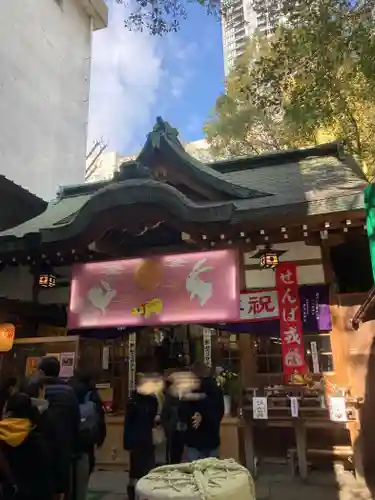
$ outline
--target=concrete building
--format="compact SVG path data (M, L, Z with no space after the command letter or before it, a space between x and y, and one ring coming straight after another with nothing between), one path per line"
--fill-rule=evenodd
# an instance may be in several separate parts
M0 173L34 193L47 200L55 197L58 186L84 182L85 164L92 32L107 26L108 11L104 0L12 0L1 3L0 23Z
M245 48L247 41L256 31L266 36L270 36L274 31L278 24L281 18L280 7L280 2L277 0L263 0L263 9L261 14L257 13L254 8L254 0L233 0L230 8L227 12L222 21L224 64L225 75L227 75L233 67L236 59L244 53Z

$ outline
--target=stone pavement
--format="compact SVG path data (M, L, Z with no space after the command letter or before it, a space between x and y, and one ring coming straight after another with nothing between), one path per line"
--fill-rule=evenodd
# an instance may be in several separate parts
M336 474L330 472L311 472L307 481L302 481L297 478L291 478L286 467L280 466L267 466L266 470L260 470L256 483L257 489L257 500L372 500L365 487L358 484L351 473L337 469ZM127 474L122 472L94 472L90 482L90 492L87 500L126 500Z

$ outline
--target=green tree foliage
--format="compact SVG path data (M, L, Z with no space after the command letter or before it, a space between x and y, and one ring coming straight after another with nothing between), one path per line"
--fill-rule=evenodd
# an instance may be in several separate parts
M188 15L188 7L189 3L198 3L206 10L207 14L216 16L220 18L222 8L220 0L136 0L132 3L125 0L116 0L116 3L129 7L126 12L128 12L125 18L125 27L131 31L145 31L153 35L163 35L170 32L175 32L179 30L181 21L185 20Z
M216 154L242 154L244 144L247 151L251 150L248 143L253 141L254 131L253 126L255 117L261 117L262 126L269 130L270 122L275 133L274 137L281 147L305 146L337 138L345 138L351 152L356 155L368 166L373 166L375 157L375 0L305 0L301 2L282 0L281 6L284 22L262 50L247 53L245 60L241 59L228 79L226 93L218 98L214 112L205 129L207 138ZM230 123L242 122L231 130L237 135L229 140L225 137ZM262 11L265 3L261 0L257 0L255 9ZM242 145L238 149L227 146L234 141ZM230 108L223 106L223 102L232 103Z

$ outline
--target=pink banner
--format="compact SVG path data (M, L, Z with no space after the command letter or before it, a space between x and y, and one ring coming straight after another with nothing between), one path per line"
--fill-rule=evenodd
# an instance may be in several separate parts
M73 267L68 322L69 329L172 324L181 323L215 323L236 321L240 320L239 301L239 282L236 250L225 250L214 251L112 261L78 264Z
M283 371L286 382L290 382L290 377L295 373L306 374L306 366L304 352L303 332L297 275L297 269L295 263L286 262L278 265L276 269L276 284L278 292L280 316L280 332L282 351Z

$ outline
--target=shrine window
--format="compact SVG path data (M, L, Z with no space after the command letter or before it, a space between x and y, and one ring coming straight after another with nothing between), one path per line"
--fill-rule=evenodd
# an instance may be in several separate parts
M254 343L254 347L256 356L257 368L257 373L264 374L268 373L277 374L282 374L282 365L281 342L280 337L271 337L263 335L261 336L256 336Z
M256 368L257 374L261 374L282 375L283 371L282 360L281 341L280 337L274 336L260 335L254 337L254 349L256 361ZM333 371L333 360L330 336L329 332L328 333L304 334L303 338L304 340L306 362L308 363L309 370L312 374L314 371L312 350L315 346L311 344L315 342L318 356L318 360L320 372L324 373Z
M238 343L238 334L224 331L217 331L217 334L212 336L212 356L213 366L219 366L235 373L239 374L241 370L241 361Z

